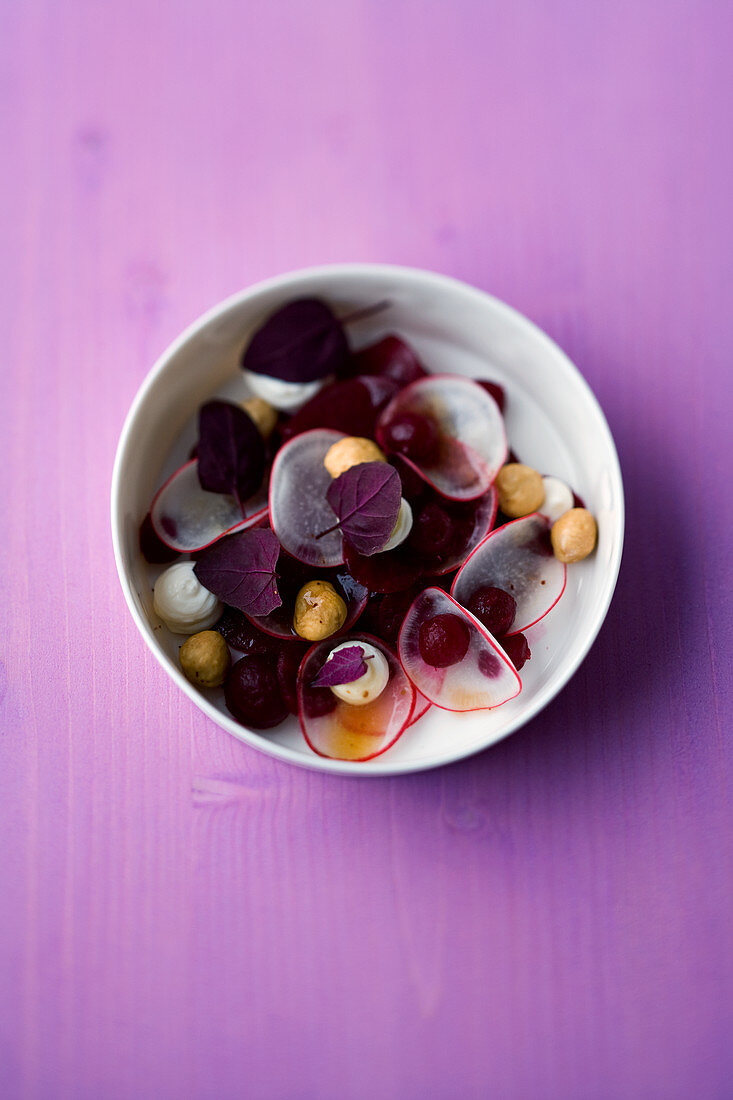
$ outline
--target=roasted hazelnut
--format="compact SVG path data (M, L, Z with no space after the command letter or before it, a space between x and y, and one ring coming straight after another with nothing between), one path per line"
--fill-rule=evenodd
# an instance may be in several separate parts
M518 518L533 513L540 508L544 500L544 488L541 475L534 469L521 463L509 463L499 471L495 483L498 494L500 510L511 518Z
M586 508L572 508L563 514L551 527L551 540L554 554L561 562L572 563L580 561L587 557L595 547L597 536L597 527L595 519Z
M230 653L224 638L217 631L205 630L193 635L184 643L179 652L179 658L182 670L190 681L200 686L208 688L218 687L223 683L231 663Z
M385 462L386 458L383 452L375 442L368 438L349 436L334 443L327 451L324 460L324 465L333 478L337 478L343 473L354 466L370 462Z
M242 407L256 426L263 438L268 439L274 429L278 419L278 411L270 404L262 398L254 396L242 402Z
M342 627L347 617L347 608L343 599L328 581L315 580L305 584L297 594L294 611L293 626L296 633L301 637L310 641L320 641L332 635Z

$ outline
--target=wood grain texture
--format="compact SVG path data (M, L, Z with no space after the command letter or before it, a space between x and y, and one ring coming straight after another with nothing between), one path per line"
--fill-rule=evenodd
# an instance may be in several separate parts
M733 982L730 697L731 233L731 7L716 0L611 2L320 0L316 3L5 0L0 6L2 367L0 374L3 594L0 604L0 960L0 1060L5 1098L530 1098L729 1097ZM536 319L576 360L601 400L618 444L628 492L628 542L617 595L597 645L562 695L528 727L484 755L447 769L400 780L351 781L293 770L250 751L213 726L173 688L136 633L118 588L108 531L108 492L114 449L126 409L155 356L202 309L260 277L312 263L348 259L403 262L447 272L492 291Z

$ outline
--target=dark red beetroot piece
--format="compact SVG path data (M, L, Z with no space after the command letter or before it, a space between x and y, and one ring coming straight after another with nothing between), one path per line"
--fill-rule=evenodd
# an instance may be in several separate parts
M258 729L267 729L279 724L288 716L288 708L283 698L278 679L276 663L270 656L257 654L243 657L232 666L224 685L224 694L227 707L235 719L246 726Z
M511 627L516 613L516 602L510 594L499 588L488 586L484 586L475 591L469 601L467 609L482 622L485 627L496 637L507 634Z
M440 494L454 500L476 499L488 490L506 456L506 438L501 413L493 398L472 380L458 376L430 375L415 382L398 392L377 421L377 441L387 450L396 451Z
M297 681L299 666L308 648L308 643L287 642L281 644L277 658L276 671L280 691L284 702L291 714L298 716Z
M414 554L410 552L404 543L392 550L369 556L362 556L344 541L344 563L349 573L372 593L392 593L404 590L413 585L423 572L423 568Z
M527 661L531 658L531 651L526 638L523 634L520 633L509 636L496 639L519 672Z
M476 500L463 502L450 501L429 490L430 497L413 507L413 526L406 545L419 556L425 574L441 575L459 567L491 530L497 510L497 495L493 487Z
M364 634L349 635L348 641L369 643L380 649L389 663L390 681L380 696L362 707L340 701L329 688L314 687L313 683L331 651L334 643L329 639L315 645L308 651L301 665L298 678L298 697L301 726L307 742L316 753L329 758L362 761L378 756L394 744L410 722L415 702L415 690L393 652L378 638Z
M418 643L420 655L424 663L434 668L446 668L459 663L466 655L470 642L470 630L465 618L453 612L443 612L426 619L420 624L418 632Z
M246 655L263 654L272 654L278 652L278 643L271 637L256 628L245 615L242 611L226 606L221 618L214 627L231 647Z
M379 341L352 354L347 365L347 372L356 375L378 375L390 378L401 386L405 386L427 374L416 354L411 347L396 335L388 335Z
M435 705L451 711L465 711L490 708L500 705L518 694L521 689L521 682L515 670L490 633L447 594L438 588L427 588L417 596L406 616L399 638L398 649L401 663L415 687ZM439 640L429 639L429 646L424 645L424 625L456 618L468 634L468 643L462 657L458 656L465 644L452 626L443 657ZM431 662L443 659L442 667Z
M504 413L505 401L505 392L503 387L499 384L491 381L476 379L477 384L483 388L496 402L501 412Z
M469 607L478 590L489 586L499 588L510 594L516 602L516 614L510 632L514 634L523 631L544 617L561 597L566 585L566 566L553 556L549 534L551 525L545 517L534 514L513 521L491 532L473 552L459 570L451 590L451 595L465 607Z
M285 442L306 431L318 428L333 429L348 435L374 438L377 418L397 391L397 384L389 378L365 376L337 382L323 388L282 426L282 435Z
M147 513L139 528L139 543L141 552L146 561L151 564L167 564L179 557L179 552L168 547L157 535L152 523L151 514Z
M254 525L267 513L267 497L264 489L243 503L245 518L237 501L231 496L202 489L199 482L197 461L191 459L170 477L156 493L151 506L151 522L156 535L170 548L182 553L196 553L228 534L232 534Z

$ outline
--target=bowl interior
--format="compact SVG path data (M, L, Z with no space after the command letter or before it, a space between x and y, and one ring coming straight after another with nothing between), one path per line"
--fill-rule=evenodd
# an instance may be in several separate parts
M424 272L382 266L350 265L314 269L269 281L224 302L189 328L162 356L143 385L129 413L120 442L113 480L112 525L119 574L128 603L144 638L173 679L218 725L257 748L306 767L356 774L392 774L434 766L466 756L499 740L531 718L562 688L586 654L605 617L618 574L623 538L623 491L616 452L605 418L585 381L561 350L529 321L496 299L454 280ZM295 718L266 735L244 729L226 712L221 691L201 693L181 674L176 654L184 638L170 634L152 611L153 582L164 567L147 566L138 549L138 528L158 485L184 461L196 438L197 406L217 393L237 400L248 395L238 364L242 347L264 316L288 299L304 295L323 296L340 313L387 298L389 309L348 329L355 348L394 331L414 346L428 368L500 381L507 391L506 423L510 444L523 462L570 482L599 520L599 545L594 556L568 570L567 593L545 619L527 632L533 658L522 671L523 690L517 698L493 711L460 715L433 708L383 756L366 763L329 761L314 755L305 743Z

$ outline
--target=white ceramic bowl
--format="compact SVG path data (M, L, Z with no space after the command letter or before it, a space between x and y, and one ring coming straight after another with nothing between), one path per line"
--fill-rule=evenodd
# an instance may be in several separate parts
M451 278L424 271L384 265L350 264L307 269L263 282L224 301L191 325L162 355L139 390L125 422L117 452L112 483L112 532L118 573L131 614L148 646L177 685L220 727L254 748L291 763L324 771L365 776L400 774L446 764L488 747L533 718L566 684L589 650L605 617L616 583L622 552L624 521L623 489L617 454L606 420L588 385L564 353L530 321L497 299ZM507 390L506 421L510 443L523 461L571 483L599 520L599 544L591 558L569 569L566 593L549 615L527 633L533 657L522 671L523 690L517 698L494 710L460 715L433 708L383 755L365 763L331 761L310 751L294 718L272 732L261 733L242 727L226 712L221 691L202 693L184 678L176 657L183 640L163 628L152 610L152 583L163 567L148 567L138 549L138 529L156 488L183 461L195 440L197 406L214 395L245 396L237 359L250 335L266 315L292 297L321 295L340 313L388 298L390 310L349 328L352 344L358 347L392 331L414 346L429 369L483 377L501 382Z

